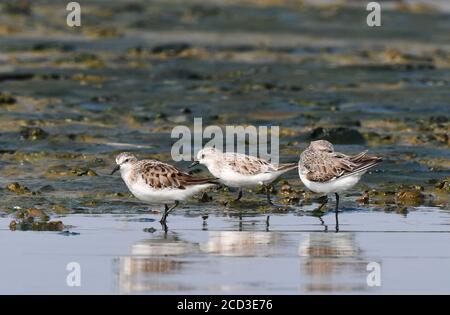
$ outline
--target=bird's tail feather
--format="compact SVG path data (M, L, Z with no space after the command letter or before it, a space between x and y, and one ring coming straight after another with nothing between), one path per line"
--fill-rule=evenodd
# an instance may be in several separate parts
M220 185L219 181L218 183L218 178L190 178L188 182L186 182L190 185L210 184L213 184Z
M383 159L379 157L366 156L366 160L362 162L361 163L359 166L354 169L350 173L346 174L343 176L341 177L345 177L354 175L358 173L366 172L369 169L379 164L383 161Z
M282 164L278 165L277 171L283 171L285 172L298 168L298 163L284 163L286 164Z

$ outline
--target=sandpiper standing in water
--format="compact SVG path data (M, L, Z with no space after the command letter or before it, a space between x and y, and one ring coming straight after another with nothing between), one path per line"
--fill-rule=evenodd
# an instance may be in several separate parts
M300 156L299 165L299 175L304 185L312 191L318 193L334 193L336 197L336 206L335 210L336 216L336 232L339 228L338 221L339 193L348 190L358 183L362 176L371 168L382 162L382 158L368 155L366 150L354 156L350 156L334 151L333 145L329 142L325 140L320 140L316 141L312 141L309 146Z
M223 184L230 187L234 187L239 189L238 197L234 201L240 200L242 196L242 187L253 187L259 185L263 185L266 189L267 200L269 204L273 204L270 197L270 192L267 186L283 174L298 167L297 163L291 163L275 165L266 160L256 157L239 153L229 152L224 153L215 148L208 147L199 151L197 155L197 161L192 164L191 168L197 164L201 164L205 165L214 177L215 177Z
M169 213L175 209L179 204L179 202L213 185L219 184L214 179L208 178L196 178L178 169L174 166L152 159L143 160L139 161L133 154L123 152L116 157L116 166L111 175L120 170L121 176L127 187L136 198L142 201L150 203L164 203L165 209L160 222L166 230L166 220ZM168 203L175 202L169 209Z

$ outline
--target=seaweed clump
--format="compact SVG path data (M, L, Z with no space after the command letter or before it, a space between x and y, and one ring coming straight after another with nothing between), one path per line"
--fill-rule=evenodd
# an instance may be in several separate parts
M44 211L37 209L18 210L15 215L15 219L10 222L9 227L11 231L19 230L24 231L30 230L35 231L61 231L64 229L64 225L62 221L50 221L50 218Z
M438 191L449 192L450 192L450 177L448 177L438 182L435 186Z
M48 137L48 133L42 129L38 127L22 127L20 130L21 137L26 140L32 140L32 141L45 139L46 138Z
M24 194L28 194L32 193L28 187L20 185L19 183L15 182L6 186L6 189L11 192L21 195Z
M5 105L3 104L9 105L14 104L16 103L16 99L10 93L4 92L0 92L0 105Z
M96 172L93 170L87 167L74 167L72 168L65 165L55 165L57 166L52 166L48 168L47 173L47 175L52 176L58 176L56 177L63 176L98 176Z

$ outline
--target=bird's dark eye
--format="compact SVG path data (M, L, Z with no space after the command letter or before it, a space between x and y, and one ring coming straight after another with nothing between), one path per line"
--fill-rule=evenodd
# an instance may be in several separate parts
M128 158L123 162L128 163L129 161L129 159Z
M201 158L204 159L205 158L205 154L202 154Z

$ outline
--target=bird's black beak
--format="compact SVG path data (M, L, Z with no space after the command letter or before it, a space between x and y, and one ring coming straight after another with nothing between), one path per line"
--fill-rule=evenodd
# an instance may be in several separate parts
M120 165L117 165L113 170L110 175L113 175L115 173L119 170L120 170Z
M194 167L200 163L199 161L195 161L188 167L189 169Z

